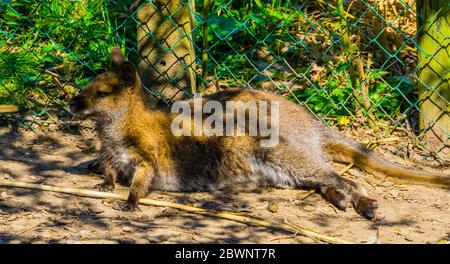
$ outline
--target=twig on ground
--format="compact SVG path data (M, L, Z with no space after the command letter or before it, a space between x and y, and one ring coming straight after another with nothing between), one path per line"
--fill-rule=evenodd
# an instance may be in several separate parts
M338 211L336 207L330 203L327 203L327 207L328 206L333 209L335 213L338 213Z
M182 211L230 220L251 225L263 227L295 233L318 240L329 243L345 244L354 243L349 241L344 240L325 235L320 234L316 232L305 229L297 225L289 224L281 224L258 219L248 216L244 216L232 214L225 212L213 212L203 209L170 202L154 200L152 199L139 199L140 204L174 208ZM108 193L82 189L35 184L23 182L0 180L0 186L25 188L46 191L57 192L92 198L104 198L102 199L110 198L123 200L127 200L127 196L112 193Z
M51 217L32 226L26 229L19 232L15 233L15 235L21 235L45 223L47 223L56 219L56 216L52 216L54 217Z
M284 236L273 238L269 240L270 242L282 239L294 238L299 234L297 233L296 233L292 235Z
M78 210L81 212L83 211L80 207L77 201L76 197L74 197L74 203Z
M344 168L344 169L339 172L340 175L343 175L345 173L354 166L354 163L350 163L349 165Z
M318 241L324 241L329 243L338 244L344 244L349 242L338 238L330 237L325 235L321 235L316 232L310 228L305 227L297 224L289 223L286 217L284 220L285 225L295 230L300 234ZM326 241L322 238L326 237L328 241Z
M364 145L368 146L372 144L387 143L400 141L402 139L398 137L390 137L392 138L379 139L371 141L368 141L360 142Z
M300 198L300 200L304 200L305 199L311 195L315 193L315 190L309 190L305 195Z

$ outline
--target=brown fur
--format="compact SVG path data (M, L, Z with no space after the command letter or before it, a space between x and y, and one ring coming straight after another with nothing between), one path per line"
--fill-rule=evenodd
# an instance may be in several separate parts
M204 100L217 100L223 104L227 101L279 101L280 105L279 129L280 133L279 145L271 148L260 147L261 136L219 136L175 137L171 131L171 124L176 115L162 110L148 108L144 97L139 78L133 65L126 61L118 49L113 49L111 55L112 71L100 75L88 85L84 91L71 101L72 112L93 116L97 119L99 132L102 142L100 164L106 179L99 187L104 190L114 190L116 177L120 174L131 181L129 197L124 209L135 209L139 199L147 194L149 190L156 189L167 191L205 191L242 184L253 184L257 186L287 186L295 188L305 187L318 189L324 197L340 209L345 210L350 201L358 213L368 218L373 218L377 207L376 201L368 197L364 189L353 182L338 175L327 163L329 159L354 163L366 170L372 170L421 182L428 182L449 185L449 178L440 178L420 172L409 170L380 159L358 144L327 127L306 110L274 94L248 89L230 89L204 98Z

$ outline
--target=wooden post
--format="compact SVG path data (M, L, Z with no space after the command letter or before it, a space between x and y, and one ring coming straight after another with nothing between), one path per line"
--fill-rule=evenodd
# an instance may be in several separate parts
M449 135L450 119L449 115L450 87L450 7L447 0L434 0L430 1L420 0L417 2L418 20L419 63L418 62L417 72L419 79L420 128L424 133L424 140L428 145L430 149L445 156L449 154Z
M203 14L205 22L203 25L203 40L202 44L203 44L202 50L203 48L202 59L202 75L203 79L206 79L208 74L207 72L208 68L208 34L209 28L208 21L210 10L210 4L211 0L204 0L203 5Z
M188 93L196 92L196 82L193 62L195 59L194 47L192 41L192 34L193 22L190 10L193 7L188 0L155 0L147 2L141 6L137 12L136 16L139 21L137 27L137 44L139 56L138 69L145 87L154 93L159 94L166 101L171 101L179 99L183 97Z

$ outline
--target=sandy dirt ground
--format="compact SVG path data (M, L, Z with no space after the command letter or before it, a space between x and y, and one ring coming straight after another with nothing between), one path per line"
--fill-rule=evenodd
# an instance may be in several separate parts
M141 212L123 212L116 209L112 200L79 197L64 194L25 189L0 187L0 244L7 243L322 243L313 239L226 220L191 214L173 209L141 205ZM209 193L175 193L151 192L149 198L175 202L209 209L237 212L280 223L286 222L310 228L320 233L358 243L444 243L450 240L450 190L394 183L388 178L376 177L353 168L343 175L354 180L365 187L371 197L378 200L379 208L376 220L369 221L361 217L350 207L345 212L338 210L324 200L319 194L301 190L272 189L224 191ZM71 120L55 124L35 126L35 132L3 122L0 128L0 179L88 189L101 182L101 176L88 173L86 169L87 163L95 158L99 143L91 122ZM432 157L423 156L422 152L408 149L407 140L400 140L382 144L374 150L391 161L429 171L450 174L448 163L440 164ZM348 135L360 140L367 139L372 133L365 135L349 132ZM118 184L115 193L127 194L128 187ZM342 170L346 164L333 164L337 170ZM278 210L269 210L275 204Z

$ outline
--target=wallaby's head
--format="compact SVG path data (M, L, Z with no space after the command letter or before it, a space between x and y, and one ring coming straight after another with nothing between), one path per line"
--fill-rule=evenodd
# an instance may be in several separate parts
M91 115L97 117L105 117L117 115L123 112L127 105L133 102L132 96L139 94L140 85L140 80L135 68L132 63L126 61L124 56L118 48L113 48L110 56L111 70L99 75L86 86L84 90L70 101L70 108L73 113L87 116Z

